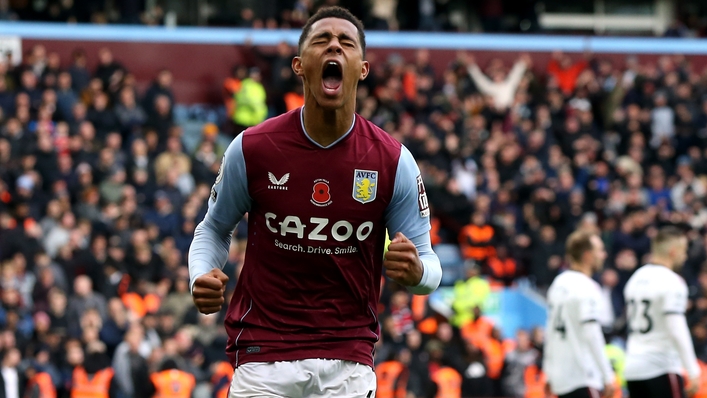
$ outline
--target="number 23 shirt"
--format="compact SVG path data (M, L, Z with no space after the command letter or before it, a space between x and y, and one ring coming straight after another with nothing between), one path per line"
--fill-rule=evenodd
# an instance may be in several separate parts
M673 271L663 266L647 264L636 271L629 280L624 290L628 313L629 331L625 369L624 375L627 380L645 380L669 373L682 374L683 371L679 355L668 332L665 317L671 313L684 314L687 306L688 288L684 281Z

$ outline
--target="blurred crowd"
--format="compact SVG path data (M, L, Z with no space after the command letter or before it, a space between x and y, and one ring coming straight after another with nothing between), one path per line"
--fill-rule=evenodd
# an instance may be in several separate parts
M682 56L663 56L649 62L630 55L620 64L589 54L577 57L555 52L547 65L534 65L530 55L521 55L510 65L496 58L479 65L472 54L461 52L443 72L430 67L430 52L421 49L409 61L393 55L362 84L359 93L359 111L407 145L421 166L432 211L432 239L444 264L453 264L446 246L456 245L464 264L453 284L454 298L450 308L430 308L395 293L382 297L386 316L382 317L384 332L378 360L404 363L411 374L407 384L416 396L431 396L427 388L445 385L434 378L440 367L446 379L460 381L463 396L541 396L542 376L538 371L542 356L542 330L520 330L517 336L501 336L498 325L483 315L485 300L493 289L517 285L519 280L528 281L543 295L555 276L568 266L564 258L564 240L577 228L600 234L610 255L604 270L596 276L605 297L601 320L608 342L607 349L620 376L626 330L623 287L636 268L647 262L650 240L659 226L671 224L683 227L690 240L689 257L681 272L690 287L689 321L698 358L707 362L707 239L705 226L707 181L707 72ZM431 380L435 383L420 386L419 380Z
M196 151L187 154L182 142L182 128L173 122L172 74L162 69L145 92L137 92L134 76L103 47L97 69L87 70L85 53L77 49L69 60L36 45L20 67L0 62L0 351L4 385L15 385L14 393L56 386L60 396L66 396L85 382L77 368L91 375L106 371L105 382L111 385L111 398L151 397L162 379L153 375L178 368L177 382L190 386L188 373L194 376L194 385L206 388L202 395L217 394L232 370L224 366L226 335L221 323L225 314L199 315L191 300L186 256L196 224L204 217L209 191L220 166L223 150L216 142L218 127L206 125ZM235 244L225 270L233 276L243 250Z
M542 295L557 274L566 267L563 241L578 227L600 233L610 254L605 270L596 277L606 297L602 322L619 368L625 315L622 288L634 270L647 261L650 237L664 224L682 225L690 239L689 257L682 272L690 288L689 321L698 358L707 361L707 205L707 74L683 56L666 56L651 60L628 57L620 64L591 54L577 57L555 52L547 65L538 65L525 53L509 64L495 58L479 63L472 54L462 52L442 71L431 67L429 50L418 50L409 60L397 54L373 61L371 75L359 85L357 110L407 146L420 164L432 212L432 237L448 276L445 283L453 292L453 302L445 308L385 281L380 307L383 334L376 351L380 396L433 397L533 397L541 387L542 328L507 337L484 313L486 299L496 289L528 282ZM116 60L108 47L100 50L98 67L88 71L85 53L77 49L68 60L42 46L35 46L17 67L0 62L0 371L7 396L20 398L53 384L62 397L85 381L84 374L98 374L110 387L110 398L148 397L171 375L200 397L221 397L230 375L225 360L224 312L210 316L198 315L189 295L186 257L195 226L204 216L208 197L225 149L218 138L301 105L301 87L289 68L293 49L283 44L274 49L247 48L249 64L237 66L222 86L229 122L204 125L194 147L187 148L184 129L175 123L171 72L162 69L147 90L138 90L127 60ZM225 271L231 278L227 296L232 292L244 254L247 223L238 224Z
M274 29L301 28L309 17L322 6L339 5L348 8L365 23L367 29L380 30L470 31L507 32L521 31L528 32L539 30L536 12L537 0L508 0L476 3L459 0L363 0L242 0L238 1L216 0L201 2L194 0L124 0L118 1L96 0L49 0L41 2L33 2L21 0L0 0L0 20L18 20L60 22L80 22L160 25L164 24L225 26ZM167 22L171 13L177 20Z
M689 258L681 272L691 289L688 317L698 358L707 362L707 207L707 71L682 56L662 56L650 61L628 55L621 64L590 54L572 57L556 51L546 65L534 65L530 55L521 55L511 64L493 58L479 65L471 53L461 52L443 72L430 68L430 52L419 49L409 61L392 54L359 88L359 111L406 145L420 163L432 212L432 236L443 264L450 264L447 246L456 244L464 265L453 283L454 299L450 308L430 308L393 293L382 298L384 334L378 361L392 360L406 364L410 374L408 385L417 396L430 396L418 380L435 379L435 368L454 369L443 376L460 379L463 396L538 396L542 350L542 331L520 330L517 336L501 336L498 324L483 316L485 300L494 289L517 285L519 280L527 281L543 295L556 275L567 267L563 244L569 233L580 228L598 233L610 254L604 270L596 276L605 297L601 320L609 343L607 347L620 376L622 351L626 334L623 287L636 268L648 262L649 242L659 226L670 224L682 227L690 239Z

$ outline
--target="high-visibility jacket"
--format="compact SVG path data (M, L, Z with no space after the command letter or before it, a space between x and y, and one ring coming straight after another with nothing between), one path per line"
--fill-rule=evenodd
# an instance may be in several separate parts
M431 244L434 245L441 244L442 240L439 234L441 225L439 219L435 217L431 217L430 222L431 226L430 233Z
M287 92L283 98L286 106L286 110L289 111L302 107L304 104L304 96L300 94L293 92Z
M697 360L701 370L700 382L700 386L696 394L693 398L707 398L707 364L700 360ZM689 379L688 382L689 384Z
M534 364L527 366L524 373L525 391L525 398L545 398L545 388L547 380L545 374Z
M417 95L417 75L414 71L408 70L403 73L402 78L402 84L403 92L406 98L411 101L414 100Z
M266 92L262 84L249 77L241 81L240 90L234 95L236 106L232 117L234 122L243 126L253 126L260 123L266 119L268 111L266 101Z
M422 334L429 335L434 335L437 333L438 323L434 317L431 316L424 319L419 323L417 328Z
M193 375L177 369L170 369L154 373L149 377L154 384L156 391L154 398L190 398L196 383Z
M495 234L494 228L490 225L484 225L480 226L473 224L469 224L462 228L459 237L459 241L462 252L464 258L469 259L473 259L480 262L484 261L488 258L495 255L495 249L492 245L492 240Z
M461 328L474 319L473 310L477 306L481 307L491 292L490 284L484 279L480 277L473 277L463 281L459 281L454 284L454 299L452 306L454 313L451 319L451 323L459 328Z
M97 372L89 379L88 375L83 367L78 366L74 370L72 376L71 398L108 398L109 394L110 386L114 373L112 368L106 368Z
M487 373L488 377L495 380L500 378L502 373L505 355L501 341L491 338L487 338L479 347L484 354L487 365Z
M56 398L57 394L56 389L50 375L45 372L39 372L34 375L28 382L28 386L27 391L29 395L36 389L39 394L39 398Z
M160 306L161 300L156 294L148 294L143 297L137 293L133 292L128 292L121 295L121 300L128 310L134 313L137 317L141 318L145 316L148 312L152 313L157 312Z
M494 326L493 322L488 317L481 316L479 318L465 324L460 331L462 338L480 348L487 339L491 337Z
M229 362L221 361L216 366L213 374L211 380L212 384L214 387L214 391L213 398L227 398L230 385L234 372L233 366Z
M413 295L411 301L411 309L413 320L417 322L421 321L424 317L426 311L426 307L428 298L428 295Z
M616 376L616 384L620 387L626 387L626 382L624 378L625 360L625 353L623 349L613 344L606 344L604 350L607 357L611 364Z
M517 267L515 260L511 258L507 258L502 260L495 256L488 259L487 263L491 271L493 280L491 282L492 285L504 286L504 279L512 278L515 276Z
M437 386L437 393L434 398L461 398L461 393L462 377L456 370L450 367L441 367L433 373L432 372L431 379Z
M223 87L225 94L225 106L228 117L233 117L236 108L235 95L240 90L241 82L240 80L232 77L228 77L230 78L225 79Z
M377 379L377 383L376 398L405 398L407 391L407 374L405 366L399 361L392 360L384 362L376 366L375 371Z

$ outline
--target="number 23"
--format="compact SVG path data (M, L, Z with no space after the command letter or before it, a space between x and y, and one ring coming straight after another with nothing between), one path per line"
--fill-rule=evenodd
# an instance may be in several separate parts
M649 310L651 305L651 301L646 299L642 300L637 303L637 300L631 299L628 304L627 314L629 325L629 333L639 332L640 334L644 334L648 333L652 330L653 324L652 319L649 314ZM640 304L644 304L643 310L641 317L645 319L645 326L639 329L636 324L639 322L638 307Z

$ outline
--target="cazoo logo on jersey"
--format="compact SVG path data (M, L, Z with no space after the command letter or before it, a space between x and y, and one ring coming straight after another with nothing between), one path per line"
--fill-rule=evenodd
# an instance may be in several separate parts
M354 169L354 174L353 191L352 195L355 200L363 204L372 202L376 197L378 181L378 172L376 171Z
M268 211L265 215L265 223L267 228L272 232L280 235L284 237L291 234L296 236L300 239L304 239L306 233L306 238L313 241L328 241L332 238L336 241L343 242L354 236L360 241L364 241L373 232L373 222L367 221L357 226L355 226L348 221L344 220L337 221L332 223L328 218L310 217L309 220L302 220L296 216L286 216L282 219L278 219L277 215Z

